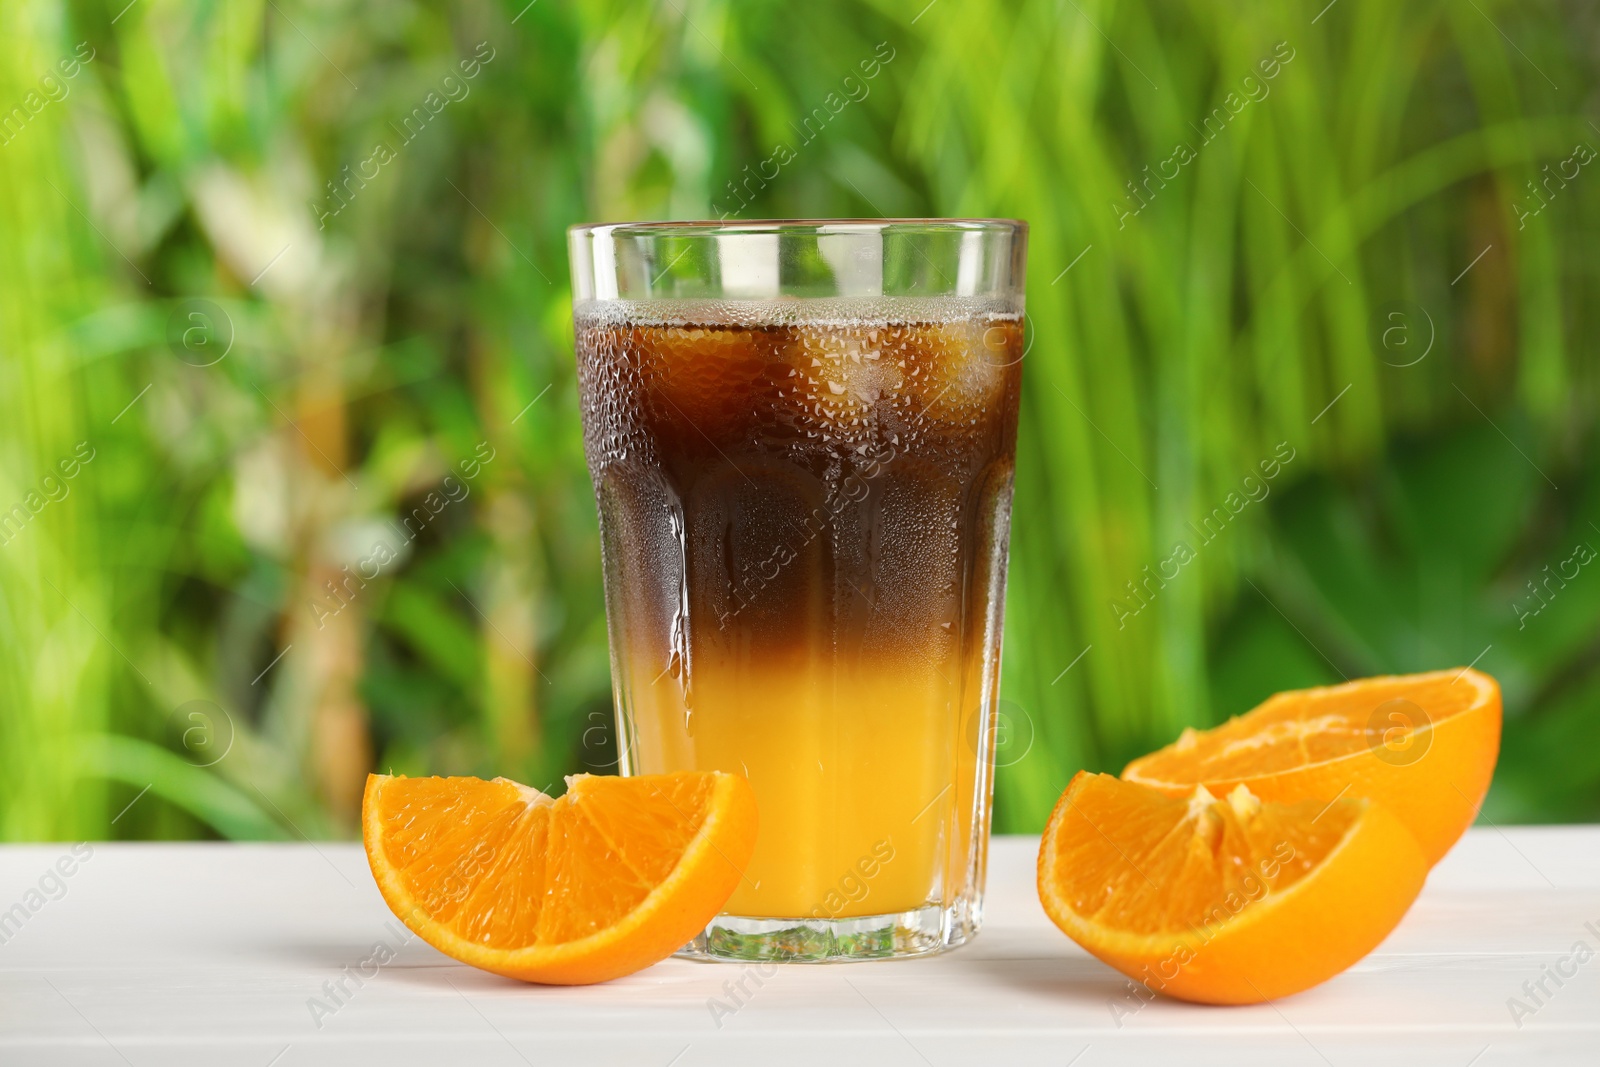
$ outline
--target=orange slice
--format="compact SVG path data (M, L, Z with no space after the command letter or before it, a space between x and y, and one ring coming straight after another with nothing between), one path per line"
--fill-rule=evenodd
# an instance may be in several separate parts
M717 771L630 777L574 776L560 799L503 778L368 776L363 805L363 838L373 875L389 908L416 934L452 958L509 977L550 984L583 984L608 980L656 963L687 943L716 915L736 887L753 850L757 824L755 795L744 778Z
M1045 910L1055 924L1090 953L1152 990L1187 1000L1226 1004L1251 1003L1300 992L1339 973L1377 946L1400 921L1422 887L1429 866L1412 836L1388 810L1364 800L1265 804L1241 786L1221 800L1199 787L1182 800L1106 775L1079 772L1060 799L1045 830L1038 865L1038 891ZM1121 1012L1131 1014L1149 997L1129 992Z
M1176 796L1186 796L1200 783L1218 797L1243 783L1260 799L1285 802L1304 800L1328 801L1337 796L1366 797L1388 808L1414 833L1430 863L1436 863L1474 820L1489 786L1498 755L1502 713L1499 688L1494 679L1469 668L1420 674L1369 678L1334 686L1279 693L1246 714L1205 732L1186 729L1174 744L1129 763L1122 777Z

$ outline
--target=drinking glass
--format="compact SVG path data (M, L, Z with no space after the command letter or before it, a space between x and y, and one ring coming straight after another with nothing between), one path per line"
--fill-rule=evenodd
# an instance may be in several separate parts
M711 769L745 774L758 797L760 828L753 858L725 910L684 952L695 956L767 960L826 960L919 955L964 943L980 926L989 823L1003 606L1024 331L1025 224L1012 220L906 219L587 225L570 230L577 363L586 453L597 498L621 773Z

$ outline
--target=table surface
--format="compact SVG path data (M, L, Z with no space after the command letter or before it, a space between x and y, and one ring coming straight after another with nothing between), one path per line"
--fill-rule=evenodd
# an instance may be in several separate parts
M987 926L969 946L938 957L837 966L787 965L757 982L739 965L670 960L625 979L581 989L523 985L456 964L405 932L385 909L358 845L100 844L7 846L0 853L0 1063L284 1067L338 1063L519 1065L561 1063L693 1067L706 1064L1041 1065L1084 1067L1124 1063L1491 1065L1600 1062L1600 913L1600 827L1475 828L1439 866L1406 920L1374 954L1322 987L1274 1004L1213 1009L1158 999L1130 1012L1126 981L1056 932L1039 908L1033 887L1035 838L997 838L992 850ZM334 1000L324 986L365 965L368 975ZM730 984L743 978L748 994L730 1015Z

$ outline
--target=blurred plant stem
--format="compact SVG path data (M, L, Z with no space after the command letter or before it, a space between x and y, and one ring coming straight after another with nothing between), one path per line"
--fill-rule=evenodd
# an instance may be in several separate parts
M347 833L357 827L365 773L371 768L373 756L365 707L357 692L364 666L365 605L361 587L351 580L352 560L331 557L337 527L349 517L359 491L345 469L351 463L341 373L352 338L334 329L300 353L301 374L294 390L296 467L290 478L302 497L322 505L300 509L302 524L294 539L302 555L293 570L306 575L306 595L289 601L287 630L291 640L307 650L302 680L306 699L287 705L292 715L307 715L308 762L319 794L331 815ZM301 607L331 598L341 606L337 612L317 618ZM352 317L325 306L316 310L335 324Z
M104 294L94 280L104 264L75 204L82 193L56 151L69 116L60 104L25 113L20 128L9 109L38 91L37 71L52 69L66 35L57 15L28 5L0 6L0 98L7 112L0 158L0 417L6 431L0 437L0 837L7 839L71 839L104 833L108 787L103 779L82 775L76 748L109 723L112 677L127 687L128 703L148 712L152 693L129 672L111 641L115 596L98 565L100 526L93 483L114 461L117 409L139 392L114 376L98 375L97 390L74 378L74 352L60 325L88 312ZM98 458L69 479L58 464L73 460L80 441Z

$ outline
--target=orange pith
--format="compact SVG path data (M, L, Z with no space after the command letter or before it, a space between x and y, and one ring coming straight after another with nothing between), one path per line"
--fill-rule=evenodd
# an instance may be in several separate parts
M717 772L685 772L624 778L581 775L568 779L568 792L556 799L507 779L433 778L369 775L363 806L363 837L372 871L387 904L411 930L452 958L510 977L551 984L583 984L618 977L663 959L700 932L734 891L753 848L757 824L754 794L743 777Z
M1243 783L1263 801L1327 801L1339 796L1367 798L1389 809L1414 834L1430 864L1442 857L1472 822L1487 791L1498 754L1501 719L1501 694L1493 678L1471 669L1455 669L1422 674L1364 679L1336 686L1279 693L1251 711L1208 731L1186 730L1174 744L1129 763L1122 778L1181 797L1201 783L1218 796Z
M1177 798L1112 777L1079 772L1059 801L1045 831L1039 859L1038 888L1042 905L1056 925L1095 956L1151 989L1188 1000L1212 1003L1250 1003L1299 992L1342 971L1376 946L1398 923L1420 890L1429 865L1412 836L1388 810L1363 800L1265 804L1241 786L1223 799L1196 788L1188 798Z

